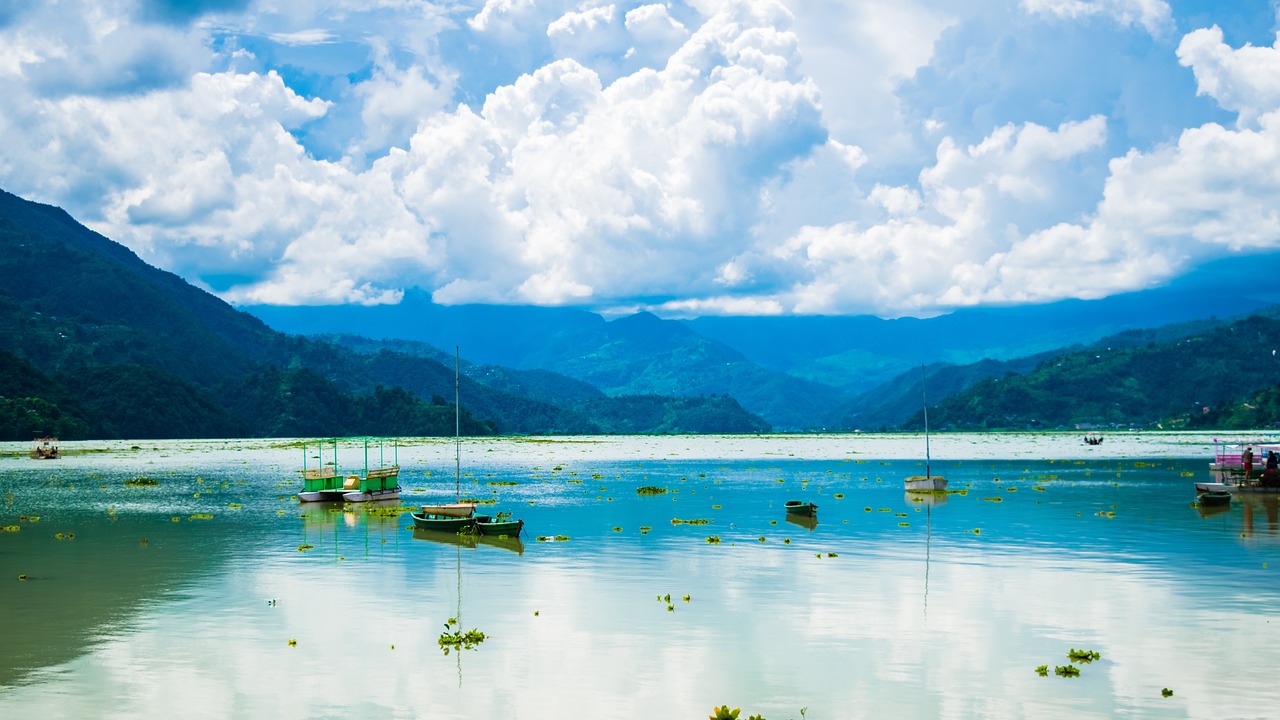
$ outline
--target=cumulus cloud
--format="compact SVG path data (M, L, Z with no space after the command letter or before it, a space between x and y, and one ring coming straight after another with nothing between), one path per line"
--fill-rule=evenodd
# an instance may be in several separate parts
M1238 113L1240 126L1256 126L1261 115L1280 107L1280 34L1272 47L1256 47L1248 45L1235 50L1225 43L1221 29L1214 26L1207 29L1200 29L1186 35L1178 46L1177 55L1181 64L1192 68L1198 87L1198 94L1211 96L1222 108Z
M885 314L924 313L984 302L1041 299L1034 283L1004 267L1003 257L1024 240L1026 233L1016 221L1052 212L1055 191L1072 171L1071 161L1100 147L1106 138L1105 118L1097 116L1083 121L1064 123L1054 130L1033 124L1001 127L977 145L961 147L948 137L938 145L935 164L921 172L917 187L875 186L867 199L882 208L883 218L874 224L849 221L827 226L806 226L780 246L759 248L734 260L742 275L768 271L789 278L790 286L773 297L791 312L824 314L857 311ZM1068 264L1068 256L1053 259Z
M23 195L63 205L95 228L187 278L248 277L222 295L241 303L395 302L405 287L425 287L440 302L579 304L601 309L646 307L673 314L826 312L933 313L964 305L1093 297L1161 282L1203 258L1276 246L1280 52L1276 46L1229 47L1217 26L1171 41L1172 11L1162 0L904 0L890 4L763 0L494 0L462 6L393 1L368 4L65 0L58 5L24 2L0 13L0 137L0 184ZM1150 91L1162 71L1184 77ZM1127 61L1132 82L1109 71Z

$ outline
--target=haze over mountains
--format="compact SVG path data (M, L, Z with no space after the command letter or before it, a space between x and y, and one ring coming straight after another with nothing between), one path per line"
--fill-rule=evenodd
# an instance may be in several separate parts
M453 346L462 347L464 433L737 432L894 429L919 422L921 365L927 365L929 397L945 427L1059 427L1077 424L1268 423L1264 401L1279 378L1272 349L1280 345L1267 287L1237 283L1239 262L1206 267L1168 288L1094 301L963 311L931 319L854 317L735 317L668 320L645 313L610 320L576 309L486 306L441 307L413 292L395 306L254 307L243 313L176 276L149 266L125 248L83 227L59 209L0 192L0 334L0 436L26 440L35 432L57 432L66 437L286 436L359 434L442 435L453 432ZM1266 278L1276 269L1254 264L1248 275ZM1236 317L1260 309L1264 315L1244 321ZM1100 363L1103 348L1123 348Z

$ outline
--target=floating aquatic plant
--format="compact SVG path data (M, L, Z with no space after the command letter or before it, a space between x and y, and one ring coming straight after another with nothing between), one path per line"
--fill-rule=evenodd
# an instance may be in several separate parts
M19 532L22 528L18 525L11 525L7 526L0 527L0 532Z
M986 501L998 503L1003 501L1003 498L998 496L994 496L992 497L985 497L982 499Z
M196 513L189 516L188 519L189 521L194 520L209 520L213 519L214 515L207 513Z
M1166 687L1161 690L1162 697L1167 698L1173 696L1174 692Z
M1047 677L1048 673L1048 668L1047 664L1035 667L1035 671L1039 676L1043 677Z
M449 618L445 625L445 630L438 639L438 644L447 656L451 649L456 650L473 649L487 639L485 634L477 629L473 629L463 632L456 618Z
M679 525L683 524L690 525L705 525L710 523L710 520L704 519L682 519L674 518L670 521L672 525Z
M721 538L717 535L713 535L706 538L706 542L709 544L720 544Z
M1068 657L1072 662L1087 663L1100 659L1101 655L1097 651L1079 650L1073 648L1069 650Z
M292 647L296 647L297 643L297 642L296 638L291 638L288 642L288 646Z
M151 478L143 477L131 479L124 481L125 486L135 487L154 486L159 485L159 481Z
M718 708L713 708L713 714L709 716L709 720L737 720L741 712L741 708L735 708L731 710L726 704Z
M74 533L69 532L67 533L59 533L55 534L54 538L61 540L65 540L74 539L75 537Z
M1078 677L1080 674L1080 669L1072 665L1068 665L1064 666L1055 666L1055 675L1063 677Z
M314 545L304 543L299 545L297 549L300 552L315 548Z

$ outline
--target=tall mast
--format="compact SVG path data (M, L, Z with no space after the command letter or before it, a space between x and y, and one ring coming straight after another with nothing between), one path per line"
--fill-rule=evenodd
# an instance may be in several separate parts
M459 378L459 353L458 346L455 346L455 502L459 501L460 497L460 401Z
M922 377L922 398L926 445L926 478L931 477L930 468L929 428L928 422L927 401L925 385L926 376L925 375L925 367L922 363L921 369Z

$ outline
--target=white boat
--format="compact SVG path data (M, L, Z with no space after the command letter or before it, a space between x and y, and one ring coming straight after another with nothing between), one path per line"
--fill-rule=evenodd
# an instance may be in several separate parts
M1212 480L1207 482L1198 482L1194 483L1197 494L1208 492L1226 491L1235 493L1257 486L1256 481L1265 477L1268 457L1273 451L1280 456L1280 444L1253 442L1220 443L1215 439L1214 459L1209 465ZM1252 465L1247 475L1244 466L1243 455L1246 448L1252 449L1253 455Z
M904 485L907 492L930 492L945 491L947 487L947 482L946 478L941 476L926 475L924 476L910 476L904 480Z
M945 477L932 475L930 469L931 461L929 443L929 431L927 405L927 399L925 395L925 372L923 364L921 368L922 380L922 399L924 418L926 453L926 474L922 476L909 476L904 481L904 487L907 492L923 493L938 492L944 492L948 486Z

